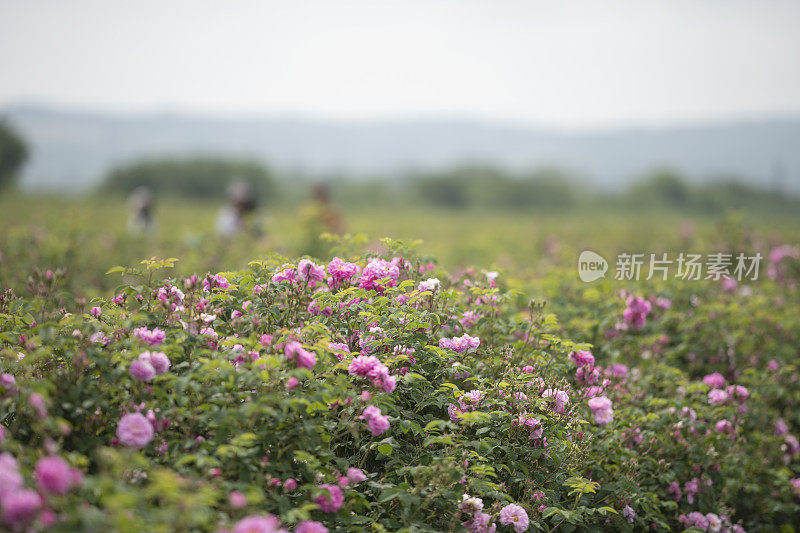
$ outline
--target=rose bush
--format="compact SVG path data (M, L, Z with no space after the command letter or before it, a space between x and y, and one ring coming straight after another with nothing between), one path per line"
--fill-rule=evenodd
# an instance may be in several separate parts
M165 530L231 531L420 530L469 531L699 529L713 531L769 530L796 522L800 508L799 416L793 410L800 398L796 366L798 340L796 289L778 280L756 287L746 298L717 283L655 285L648 294L619 293L580 285L558 273L536 286L493 272L466 270L450 276L401 243L386 241L385 253L330 260L274 258L252 262L246 270L163 280L158 274L175 260L150 260L135 268L118 268L125 282L111 296L76 305L60 289L58 276L46 276L25 295L7 289L0 300L0 374L0 505L4 527L14 530ZM549 305L527 299L525 293L548 297Z

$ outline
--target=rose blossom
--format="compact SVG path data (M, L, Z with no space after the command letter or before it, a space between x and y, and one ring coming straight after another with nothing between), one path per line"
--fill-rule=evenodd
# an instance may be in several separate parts
M364 410L360 418L366 420L368 429L370 429L373 436L378 436L390 428L390 423L387 416L382 414L380 408L369 404Z
M725 379L720 373L714 372L716 373L709 374L703 377L702 382L710 387L715 389L724 387L725 383Z
M281 528L280 520L273 515L269 514L267 515L254 515L248 516L236 523L232 533L276 533L285 532L286 530Z
M550 388L541 393L542 398L555 398L555 406L554 411L557 413L564 413L566 405L570 403L568 392L560 390Z
M626 505L623 509L622 514L623 518L625 518L628 522L629 523L633 523L636 516L636 513L633 508L632 508L628 505Z
M156 375L156 371L152 364L148 361L140 358L133 361L130 366L129 372L132 377L139 381L146 382L151 380Z
M383 293L386 287L392 287L396 285L399 275L399 269L397 265L382 259L371 259L363 270L359 283L359 287L368 290L374 290L379 293ZM384 278L389 280L385 286L381 283Z
M29 521L42 506L43 502L41 496L32 490L26 489L6 494L2 501L2 518L5 523L11 525L20 524Z
M152 352L146 351L139 354L139 359L147 362L154 368L156 375L162 375L166 373L171 365L169 358L162 352Z
M153 427L146 417L138 413L129 413L122 416L118 424L117 432L117 436L122 444L135 448L141 448L147 445L153 438Z
M164 331L155 326L152 331L143 326L144 327L135 328L133 332L134 336L139 338L143 341L152 346L160 345L164 341L166 336Z
M366 476L363 471L357 468L352 467L347 470L347 477L351 482L356 483L366 480Z
M247 503L247 499L241 492L237 491L232 491L229 495L228 499L231 506L235 509L240 509L246 507Z
M309 284L313 282L322 281L325 279L325 272L323 267L315 264L308 259L302 259L298 264L297 268L298 276L301 279L308 282Z
M521 533L527 530L529 526L529 518L525 509L515 504L508 504L500 510L499 517L501 524L507 525L511 525L514 529L516 533Z
M579 350L576 352L572 352L569 357L577 366L582 367L580 366L594 365L595 359L592 353L588 351L584 350Z
M604 396L597 396L588 400L588 404L593 414L596 423L601 426L604 426L613 420L613 412L611 400Z
M24 480L18 469L18 465L16 460L9 452L0 453L0 502L9 494L17 492L22 488Z
M41 458L37 463L35 469L35 475L37 484L41 490L57 494L64 494L68 492L72 484L74 479L72 470L65 460L57 456Z
M289 359L294 359L298 367L305 368L313 368L316 364L316 355L312 352L305 350L299 342L293 341L285 345L284 352L285 356Z
M328 533L328 528L318 521L313 521L308 520L298 523L295 529L295 533Z
M326 493L321 494L314 498L314 502L318 505L321 511L327 513L333 513L337 511L341 508L344 501L344 497L340 488L337 485L323 484L318 486L319 489L324 489Z
M358 264L346 262L335 256L328 264L328 274L335 280L337 284L341 284L343 282L351 280L358 272Z
M450 349L460 353L462 353L470 349L476 349L480 346L481 340L477 337L473 337L467 334L465 334L460 337L448 338L443 338L439 340L439 347L443 349Z
M714 404L721 403L725 402L728 398L728 393L723 390L719 389L714 389L708 392L708 400L709 404Z

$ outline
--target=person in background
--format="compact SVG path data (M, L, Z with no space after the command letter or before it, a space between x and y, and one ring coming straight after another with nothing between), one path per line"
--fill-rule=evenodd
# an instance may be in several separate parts
M321 237L322 233L339 234L344 233L344 226L342 218L338 210L331 202L329 187L325 184L317 184L314 188L311 201L304 206L301 211L301 218L304 229L305 237L303 248L303 253L319 257L326 251L324 243Z
M235 181L228 189L228 204L221 209L217 218L217 232L224 237L231 237L245 232L249 232L256 236L260 235L260 228L252 218L257 206L257 199L252 185L244 181Z
M151 192L147 187L142 186L133 190L129 198L131 210L129 221L129 232L133 235L149 235L155 233L156 227L153 214L153 196Z

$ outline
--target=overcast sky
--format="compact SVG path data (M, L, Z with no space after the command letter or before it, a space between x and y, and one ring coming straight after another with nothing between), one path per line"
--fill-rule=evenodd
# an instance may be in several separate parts
M664 124L800 114L800 0L600 0L504 1L370 0L214 1L198 0L74 1L0 0L0 105L35 102L74 107L131 112L172 110L218 114L296 115L356 119L432 116L461 116L577 128Z

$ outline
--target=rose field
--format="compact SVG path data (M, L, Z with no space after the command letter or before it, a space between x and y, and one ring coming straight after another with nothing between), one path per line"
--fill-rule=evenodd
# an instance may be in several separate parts
M209 229L215 206L176 203L165 210L156 237L128 237L120 201L60 200L19 196L0 201L0 531L200 531L237 533L355 531L795 531L800 521L800 231L796 218L742 215L690 217L672 212L531 214L436 212L420 208L364 209L345 214L352 236L326 237L324 250L306 255L290 208L274 210L263 238L219 239ZM615 280L613 259L619 252L762 254L758 279L655 277ZM592 249L610 261L606 278L588 283L578 279L577 256Z

